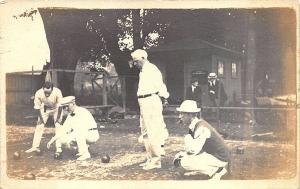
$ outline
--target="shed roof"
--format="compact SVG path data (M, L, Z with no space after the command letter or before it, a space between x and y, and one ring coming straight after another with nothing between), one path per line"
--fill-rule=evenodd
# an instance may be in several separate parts
M243 53L224 47L217 45L201 39L195 39L189 38L191 39L183 39L168 43L160 45L156 47L151 48L148 50L150 53L161 52L172 51L183 50L187 50L206 49L216 49L224 51L237 55L243 56Z

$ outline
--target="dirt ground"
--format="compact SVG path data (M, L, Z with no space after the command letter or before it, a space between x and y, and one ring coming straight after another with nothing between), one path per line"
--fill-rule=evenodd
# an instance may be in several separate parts
M165 117L170 136L165 146L166 154L162 159L162 168L148 171L143 170L138 165L145 160L145 154L143 146L136 141L139 135L138 119L134 116L130 118L119 120L116 124L108 123L98 123L100 138L98 142L91 146L92 155L92 159L82 162L76 161L74 155L76 151L66 151L63 155L63 160L57 160L53 159L54 147L49 150L46 149L46 144L54 134L54 128L50 127L46 128L41 146L43 153L40 157L34 154L25 154L24 150L28 149L31 145L34 130L34 126L14 125L7 125L7 173L10 178L23 179L26 174L33 173L38 180L47 180L51 179L68 180L197 180L203 178L199 175L193 176L184 176L181 171L175 168L172 163L175 154L183 149L183 135L187 133L187 129L177 124L177 119L171 116ZM296 173L296 148L295 141L284 140L279 137L274 137L270 139L266 138L255 140L250 136L254 133L269 131L260 125L236 124L222 123L219 127L214 124L217 129L224 135L227 143L231 150L231 174L224 178L230 180L241 179L249 180L256 179L286 179L293 178ZM101 155L109 154L111 162L106 164L101 162ZM21 157L18 161L13 159L13 153L16 151L21 152ZM240 154L236 152L238 147L244 149L244 153Z

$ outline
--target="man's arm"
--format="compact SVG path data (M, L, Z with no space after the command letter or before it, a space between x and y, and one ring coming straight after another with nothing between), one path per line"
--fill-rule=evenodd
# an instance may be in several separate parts
M184 141L185 141L185 145L187 153L192 154L197 154L202 150L203 146L205 143L207 138L209 138L211 133L209 129L205 127L200 127L196 130L195 137L194 139L190 134L186 135Z
M38 116L41 122L40 124L46 124L44 120L42 114L43 116L43 111L42 113L43 109L39 109L37 110L38 112Z
M43 105L40 95L41 97L40 91L39 93L39 89L35 94L34 99L34 109L37 111L39 119L40 119L41 123L41 124L45 124L45 121L43 119L43 112L41 112L45 109L42 107Z
M64 108L60 107L59 108L60 104L60 103L63 97L60 89L58 89L57 92L57 99L55 100L57 100L56 104L57 102L56 106L58 106L58 114L57 112L56 122L60 124L63 124L58 122L60 122L60 118L62 113L62 109Z

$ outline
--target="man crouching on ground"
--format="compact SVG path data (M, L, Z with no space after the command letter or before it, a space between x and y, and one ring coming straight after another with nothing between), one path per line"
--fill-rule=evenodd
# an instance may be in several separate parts
M196 114L202 110L197 107L196 101L190 100L185 100L177 110L180 114L179 113L179 117L183 124L184 125L189 127L189 134L185 135L184 141L185 143L185 151L180 152L176 154L173 162L176 167L181 167L185 170L192 171L184 174L186 175L192 175L196 173L207 175L214 180L220 180L227 172L226 167L230 159L229 155L229 151L223 139L219 133L207 122L200 117L199 119Z
M47 147L49 149L52 143L56 140L56 149L55 158L61 159L62 149L62 145L66 145L66 147L70 147L71 143L77 142L78 152L76 155L78 157L77 160L85 160L91 157L89 150L89 144L94 143L99 139L99 135L96 123L91 113L86 109L82 107L77 106L75 102L75 97L73 96L63 97L61 104L68 112L68 115L63 125L53 138L48 142Z

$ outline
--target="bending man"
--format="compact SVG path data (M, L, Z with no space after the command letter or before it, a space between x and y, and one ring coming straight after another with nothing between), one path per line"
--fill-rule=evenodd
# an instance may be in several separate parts
M77 160L85 160L91 157L89 150L89 144L95 143L99 138L99 134L98 130L97 125L91 113L86 109L82 107L77 106L75 102L75 97L73 96L63 97L61 104L69 113L62 127L58 131L54 137L48 142L47 147L49 149L52 143L56 140L56 152L54 157L57 159L62 159L62 145L64 145L69 149L70 145L76 142L78 147Z
M177 110L179 111L181 120L184 126L188 126L189 130L189 134L185 135L184 141L185 143L185 151L180 152L175 155L174 163L175 167L181 167L184 169L192 172L185 174L187 175L191 173L198 173L208 175L212 179L218 180L227 173L226 167L230 159L229 155L229 151L223 139L211 125L207 122L201 118L200 119L197 117L197 113L200 112L200 108L197 108L196 102L191 100L185 100Z

